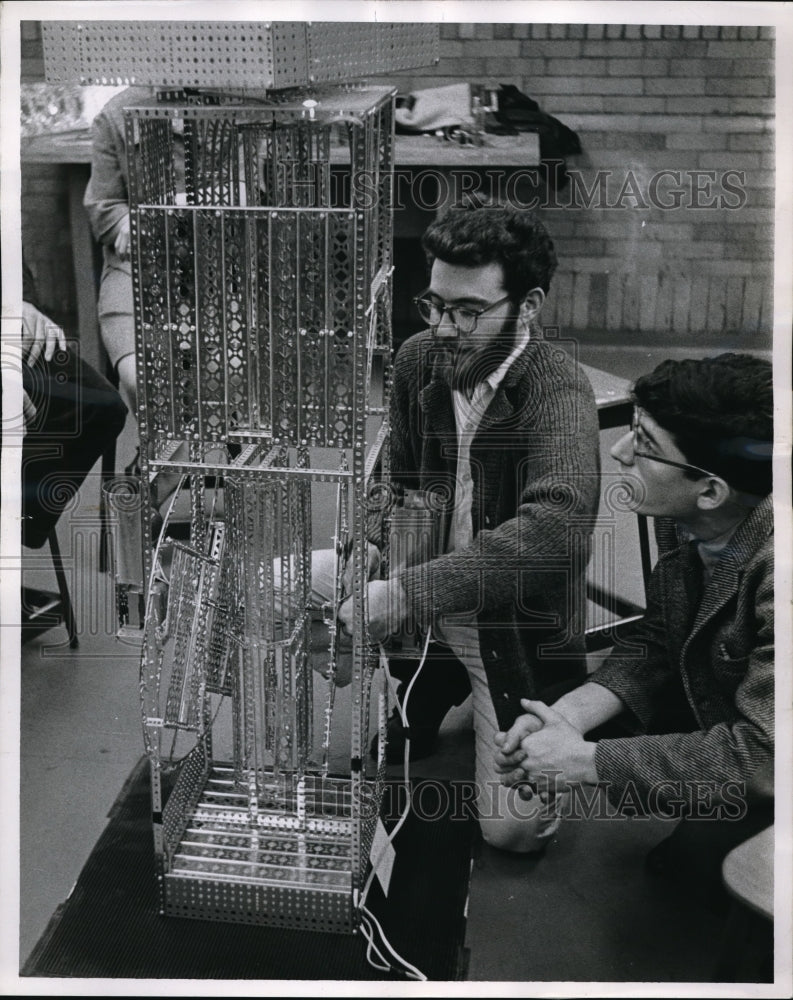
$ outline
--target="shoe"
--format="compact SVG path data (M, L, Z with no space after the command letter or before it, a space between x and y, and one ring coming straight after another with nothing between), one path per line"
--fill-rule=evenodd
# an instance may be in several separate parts
M414 677L415 664L410 664L410 681L403 678L397 690L397 698L401 706L408 685L410 685L410 695L407 708L408 722L410 729L410 761L419 760L433 753L442 722L451 708L463 702L471 690L467 672L459 661L448 656L432 657L432 666ZM391 765L404 763L405 749L405 734L399 708L395 708L387 722L386 762ZM372 757L377 760L377 736L369 747Z

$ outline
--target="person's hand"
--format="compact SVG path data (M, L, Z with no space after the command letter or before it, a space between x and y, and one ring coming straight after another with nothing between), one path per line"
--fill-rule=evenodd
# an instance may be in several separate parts
M129 214L126 214L119 224L119 229L115 240L114 247L115 253L120 259L125 260L129 257L130 237L130 221Z
M521 764L527 754L521 743L525 737L539 730L542 726L540 719L534 714L526 714L518 717L508 731L495 733L494 741L498 749L495 754L496 770L500 773L506 775L520 769L521 780L525 780L525 776L521 768ZM514 782L503 782L507 785Z
M585 741L580 731L570 724L564 716L542 702L522 699L521 705L539 724L535 731L523 736L519 742L524 755L519 763L510 770L506 762L512 755L504 753L503 744L501 752L505 762L501 780L505 785L513 785L528 781L535 783L541 788L547 788L556 775L566 782L597 784L598 778L594 765L595 743Z
M374 544L367 542L367 581L372 579L376 575L379 570L381 561L381 555L379 550ZM347 558L343 576L343 595L348 596L352 593L353 576L354 568L352 554Z
M30 303L22 301L22 358L29 366L33 366L42 354L46 362L51 361L56 349L66 351L66 341L64 331Z
M369 639L375 643L383 641L386 637L398 631L407 614L408 609L406 594L397 580L372 580L368 585ZM347 632L352 633L353 601L349 599L340 606L339 619Z

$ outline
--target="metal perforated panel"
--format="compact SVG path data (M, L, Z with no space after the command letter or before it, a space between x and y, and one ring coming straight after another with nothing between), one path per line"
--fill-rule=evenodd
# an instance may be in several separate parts
M177 917L220 920L237 923L260 924L300 930L339 933L351 933L357 926L350 890L315 890L273 885L253 885L238 881L217 881L201 877L167 874L165 878L165 914Z
M155 848L164 912L184 916L346 932L356 928L355 892L363 885L383 786L383 761L373 782L367 756L372 676L377 662L367 635L366 592L367 419L384 411L370 397L373 354L390 348L391 197L393 88L371 87L293 97L255 104L234 100L175 104L178 93L156 105L126 110L141 455L142 579L149 582L143 630L140 689L146 744L155 778L175 770L177 781L163 810L153 783ZM311 492L319 482L336 484L335 551L320 680L313 670ZM356 640L349 651L349 774L329 778L339 658L338 608L349 596ZM154 555L149 544L154 517L150 482L156 471L185 475L190 497L189 539L169 540L167 518ZM222 767L212 757L212 733L222 698L230 698L231 761ZM222 481L222 510L210 496L209 477ZM344 182L337 190L331 182L334 155Z
M429 65L438 61L438 29L437 25L308 22L44 21L43 28L45 75L49 83L68 82L86 85L125 84L243 89L276 89L350 79L361 76Z
M342 81L362 76L433 65L439 59L439 34L437 25L425 24L338 22L311 23L308 30L309 73L312 81Z
M356 384L370 370L372 350L388 343L388 282L382 279L391 262L392 135L390 90L373 88L367 106L364 91L318 100L314 118L307 118L301 104L257 110L243 107L185 109L181 118L169 108L130 109L130 134L138 137L130 167L135 255L135 295L145 336L141 368L148 431L174 439L224 440L232 435L292 446L351 447L357 434L355 407L365 400ZM331 153L342 137L347 160L331 181Z
M110 21L69 21L65 22L42 22L46 78L53 82L66 81L97 85L122 84L232 88L282 88L304 84L307 78L306 25L300 22L282 24L246 22Z
M163 883L165 912L172 915L322 931L349 932L355 928L352 900L353 872L357 869L352 831L360 822L348 780L309 776L264 775L256 815L251 817L249 801L234 779L233 767L215 766L198 798L180 792L181 828L175 842L172 830L176 809L167 809L169 853ZM364 821L371 826L373 797L371 787Z
M51 83L88 83L83 80L78 37L75 22L67 21L43 21L42 26L42 35L45 66L45 79Z

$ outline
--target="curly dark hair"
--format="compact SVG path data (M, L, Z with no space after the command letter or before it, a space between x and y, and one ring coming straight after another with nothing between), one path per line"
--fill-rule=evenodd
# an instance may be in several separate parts
M520 303L533 288L540 287L547 296L552 277L558 265L553 243L544 226L533 213L508 206L475 206L453 208L429 226L421 239L430 265L437 258L447 263L473 267L494 263L500 264L504 272L504 289L514 302Z
M633 390L634 401L652 416L673 438L690 463L719 475L735 489L759 496L766 496L772 489L773 403L773 378L771 362L749 354L727 353L699 360L663 361L653 372L638 379Z

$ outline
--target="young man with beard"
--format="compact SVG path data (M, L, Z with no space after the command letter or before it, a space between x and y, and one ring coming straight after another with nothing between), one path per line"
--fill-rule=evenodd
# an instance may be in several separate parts
M501 786L493 765L492 745L496 730L508 728L520 711L520 697L550 697L553 686L582 680L585 675L583 636L583 577L599 494L598 424L593 392L583 372L559 346L544 340L538 319L557 263L553 244L542 224L532 214L507 207L453 209L429 227L422 241L431 263L430 285L415 303L430 328L406 340L395 359L390 407L390 455L392 483L398 491L429 493L448 516L442 555L368 584L369 635L381 641L411 621L432 638L424 665L411 688L407 711L413 759L429 754L447 710L473 693L478 809L485 840L506 850L540 850L559 823L554 817L538 817L535 803L523 803L514 791ZM405 738L398 713L389 721L389 761L402 761ZM391 672L401 680L401 700L416 669L416 658L390 659ZM350 604L341 606L340 618L349 628Z
M505 785L545 784L551 771L562 784L604 786L613 809L629 799L631 810L682 818L671 837L654 849L648 861L651 870L684 877L711 888L719 886L721 861L731 847L773 821L774 685L774 590L772 477L773 389L771 364L750 355L726 354L702 360L667 361L636 382L634 426L612 449L638 512L677 524L676 544L661 556L652 575L645 617L624 634L621 645L587 681L549 706L540 698L522 702L526 713L496 739L496 763ZM625 735L596 739L591 730L619 718Z

